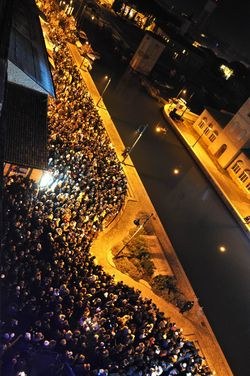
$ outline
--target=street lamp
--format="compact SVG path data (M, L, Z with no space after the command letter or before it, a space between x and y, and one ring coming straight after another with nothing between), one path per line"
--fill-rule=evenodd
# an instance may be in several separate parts
M227 251L227 249L225 245L221 245L218 247L219 251L223 253Z
M192 146L193 149L194 147L198 142L207 130L207 129L211 130L213 128L209 127L206 127L202 133L195 142Z
M179 116L182 118L184 114L188 109L188 103L191 99L195 93L193 92L189 98L187 99L185 108L181 115Z
M177 98L178 99L181 94L186 94L186 92L187 90L182 88L177 95L176 99Z
M86 68L87 67L86 62L88 62L88 59L86 57L88 53L89 52L91 51L91 47L88 41L86 41L82 46L81 55L82 53L81 57L82 55L82 60L80 64L79 69L82 69L83 64Z
M79 24L82 18L86 8L87 8L87 4L86 3L83 7L83 0L82 0L80 4L76 13L75 18L78 24Z
M166 134L167 133L167 129L166 128L161 126L159 125L160 124L156 125L155 131L158 133L161 133Z
M177 168L174 168L173 173L174 175L178 175L180 172L181 171Z
M140 224L140 219L135 219L134 222L136 225L137 226L139 225L138 229L135 232L131 237L118 252L114 257L114 259L116 259L123 256L119 256L121 253L131 241L138 233L148 221L153 215L153 213L149 215L148 214L145 220Z
M136 145L143 134L144 133L148 126L148 124L144 125L146 126L142 126L137 129L138 135L137 137L131 146L126 147L123 153L122 154L123 158L122 163L124 163L125 159L129 156L131 152Z
M102 100L103 96L107 89L111 81L111 77L107 76L105 76L106 80L107 78L108 80L101 94L99 99L96 104L98 107L99 102Z
M180 99L179 98L181 94L186 94L187 90L183 88L179 91L179 92L176 97L176 99ZM171 110L173 103L173 99L172 102L169 107L169 112Z

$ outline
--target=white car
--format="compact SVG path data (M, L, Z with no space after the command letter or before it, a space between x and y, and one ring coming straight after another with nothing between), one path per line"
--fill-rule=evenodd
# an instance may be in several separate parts
M81 38L84 42L88 41L88 38L85 32L81 30L80 29L78 33L80 40Z

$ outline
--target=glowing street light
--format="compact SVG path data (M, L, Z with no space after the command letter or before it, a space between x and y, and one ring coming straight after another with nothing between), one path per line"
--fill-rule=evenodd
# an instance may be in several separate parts
M227 251L227 249L225 245L221 245L218 247L219 251L223 253Z
M105 79L109 79L108 80L101 94L99 99L96 104L98 107L99 102L102 100L103 96L107 89L111 81L111 77L107 76L105 76Z
M167 129L166 128L161 126L158 124L157 126L156 124L155 130L157 133L161 133L166 134L167 133Z
M187 90L183 88L182 88L177 95L176 99L177 98L178 99L181 94L186 94Z
M178 175L180 172L181 171L177 168L174 168L173 173L173 174Z

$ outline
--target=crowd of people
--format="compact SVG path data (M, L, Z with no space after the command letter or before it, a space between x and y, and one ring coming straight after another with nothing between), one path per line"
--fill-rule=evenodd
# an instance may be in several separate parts
M51 26L50 37L56 47L54 53L55 68L53 75L57 97L49 102L48 116L49 120L49 153L48 168L53 180L46 186L40 187L33 181L21 175L13 175L5 178L4 197L4 219L5 229L2 242L0 274L1 288L1 367L3 376L26 375L43 375L39 371L39 361L34 365L35 354L57 354L64 366L61 373L50 365L46 371L48 375L64 375L67 369L69 375L131 375L212 375L192 341L184 339L182 331L161 312L151 300L142 299L139 292L121 282L115 282L114 278L106 273L91 254L91 245L107 218L115 214L125 202L127 186L126 178L91 98L67 50L67 32L63 32L55 21L61 17L55 2L44 2L44 10Z

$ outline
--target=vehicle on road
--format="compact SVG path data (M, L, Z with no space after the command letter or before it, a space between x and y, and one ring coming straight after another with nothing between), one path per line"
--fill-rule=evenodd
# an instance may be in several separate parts
M83 31L81 30L78 31L78 36L81 42L86 43L88 40L87 34Z

